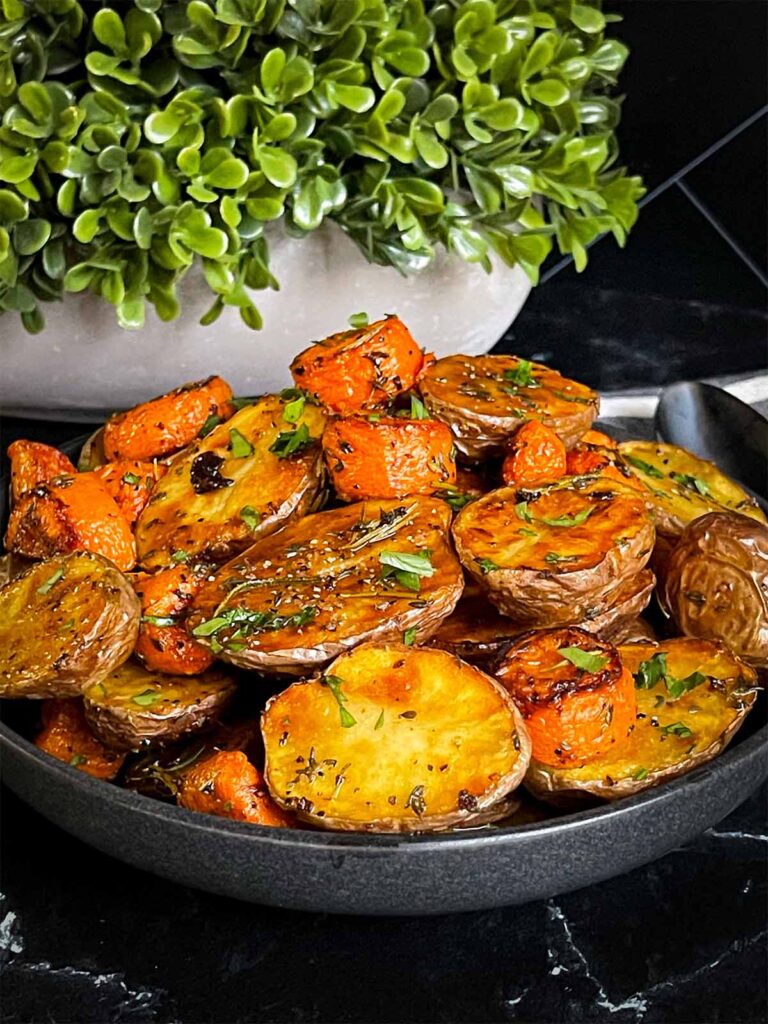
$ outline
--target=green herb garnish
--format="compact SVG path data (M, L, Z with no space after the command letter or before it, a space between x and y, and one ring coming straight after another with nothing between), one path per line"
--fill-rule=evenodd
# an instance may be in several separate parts
M358 329L369 325L369 317L367 313L363 312L359 312L349 316L348 321L350 327Z
M198 434L198 438L204 438L213 431L214 428L223 422L221 416L214 414L210 414L206 419L201 428Z
M122 482L133 486L137 485L141 483L141 477L138 475L130 472L126 472L122 477Z
M68 763L70 766L75 767L88 763L88 758L80 753L73 754Z
M224 648L229 644L262 632L273 631L288 628L300 628L313 620L319 612L317 606L305 606L300 611L285 615L272 610L259 612L240 608L227 608L212 618L201 623L191 631L194 637L209 637ZM219 633L230 629L234 630L225 641L220 640Z
M259 525L261 521L261 513L248 504L240 509L240 517L249 529L249 530L254 531Z
M170 557L173 564L187 563L190 558L190 553L182 549L178 549L173 551Z
M150 706L158 701L162 699L162 693L149 689L147 689L131 698L133 702L140 706Z
M268 450L281 459L287 458L302 451L314 441L309 432L308 426L304 423L292 431L280 432Z
M639 781L647 777L648 773L648 769L644 767L640 767L633 773L632 778Z
M418 631L416 627L410 627L404 631L403 636L403 643L409 646L413 645L416 639Z
M411 395L410 402L410 418L414 420L427 420L431 418L429 413L426 407L419 397L415 395Z
M160 627L165 627L177 625L178 621L175 617L167 616L142 615L141 622Z
M573 515L566 514L552 518L542 517L538 520L542 523L552 527L560 527L567 528L582 524L587 520L594 510L592 506L588 506Z
M674 472L670 474L672 480L689 490L693 491L705 497L710 495L710 489L705 480L690 474L683 474Z
M383 709L382 708L374 726L374 730L378 730L383 727L384 723L384 718L385 718Z
M691 729L683 723L678 721L662 727L660 732L665 735L670 734L683 738L687 738L693 736L693 733Z
M534 519L528 507L528 501L524 500L517 503L514 507L515 512L518 518L527 523L533 523Z
M535 388L539 386L532 373L532 362L526 359L519 359L517 366L513 369L506 369L503 374L504 380L513 384L517 387L522 387Z
M430 555L426 553L413 553L385 550L379 553L379 560L383 567L381 575L382 580L393 579L403 588L414 591L419 591L421 578L431 577L436 571L432 565Z
M298 422L302 415L306 404L306 400L303 394L287 403L283 410L283 420L288 423L294 424Z
M348 728L356 725L356 720L344 706L349 701L341 688L344 682L342 679L334 675L326 675L321 679L321 683L329 688L339 707L340 717L340 722L343 728Z
M476 496L465 493L458 490L453 487L447 487L434 493L434 496L444 501L455 511L459 511L468 504L476 500Z
M567 646L558 649L558 653L578 668L589 673L596 673L602 671L607 665L609 661L609 657L599 651L586 651L580 648L572 646Z
M499 570L500 566L488 558L482 558L480 559L476 559L476 563L483 575L485 575L493 571Z
M551 551L545 554L544 559L545 563L554 564L568 563L578 561L580 556L576 555L563 555L557 552Z
M230 439L229 448L233 458L245 458L253 454L254 449L251 443L235 428L230 428L229 433Z
M637 688L651 689L663 680L671 699L677 699L687 692L706 682L707 676L697 671L684 678L677 678L670 673L667 666L667 652L657 652L651 658L641 662L635 675L635 683Z
M59 568L42 584L37 589L37 594L44 595L48 594L55 584L64 577L65 572L64 568Z
M621 453L624 460L637 469L649 477L660 479L664 479L664 473L656 467L645 461L631 454Z

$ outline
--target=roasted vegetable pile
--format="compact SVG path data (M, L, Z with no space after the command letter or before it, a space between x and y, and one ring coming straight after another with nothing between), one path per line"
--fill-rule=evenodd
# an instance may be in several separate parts
M86 444L77 463L44 444L16 440L11 446L11 501L0 603L0 696L39 701L38 747L72 768L190 809L269 827L424 832L513 819L522 791L555 806L622 797L682 774L722 751L756 700L758 673L768 667L768 527L759 505L717 468L678 448L643 441L618 443L592 427L600 402L593 391L543 365L512 356L432 358L395 316L316 341L290 363L295 386L280 393L239 401L219 376L190 384L112 417ZM641 616L657 593L670 637L660 638Z

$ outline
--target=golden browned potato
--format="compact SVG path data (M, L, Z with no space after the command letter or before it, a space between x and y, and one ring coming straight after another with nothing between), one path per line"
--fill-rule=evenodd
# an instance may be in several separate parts
M502 454L506 444L518 427L527 420L537 420L554 430L569 448L589 429L598 413L600 397L588 387L564 377L549 367L509 355L455 355L439 359L423 373L419 381L419 388L425 403L432 415L448 424L453 432L457 449L470 460L479 460Z
M531 751L525 726L513 701L493 678L444 651L389 643L364 645L337 658L323 677L296 683L269 701L261 719L266 754L265 775L269 791L280 806L327 830L430 831L469 821L499 805L502 814L508 809L502 800L520 783Z
M637 705L636 725L622 745L580 767L556 768L532 760L525 778L526 786L536 797L565 807L587 799L615 800L684 774L723 751L741 725L755 700L755 672L721 643L687 638L678 638L656 643L634 643L618 648L624 666L635 676Z
M710 512L735 511L761 522L767 521L765 515L757 502L713 463L703 459L678 446L652 441L628 441L620 444L618 450L621 463L643 484L658 532L665 537L677 538L688 523Z
M232 676L224 671L213 668L195 677L170 675L149 671L132 660L124 663L99 681L89 685L83 691L86 719L96 736L114 750L136 750L143 745L170 742L213 723L226 708L235 692L235 682Z
M299 400L270 394L243 409L172 459L167 474L159 481L136 526L136 543L140 564L147 569L170 564L177 552L221 562L285 525L292 518L306 514L318 498L323 484L323 460L319 441L326 419L319 408Z
M134 646L139 628L140 604L128 579L107 559L91 552L76 552L37 563L0 589L0 696L34 698L78 696L88 683L99 680L128 658Z
M617 604L623 584L639 573L649 559L654 539L654 528L641 497L621 482L608 477L586 478L566 478L552 486L534 492L505 487L490 493L463 508L453 524L454 541L461 561L499 610L519 623L530 627L582 622L595 619Z
M755 667L768 668L768 527L741 514L730 512L717 512L700 517L685 528L667 563L664 584L664 603L682 632L689 636L724 640L731 649Z
M189 631L221 658L244 668L297 673L323 665L347 649L369 639L419 641L427 638L453 609L463 589L462 571L449 542L450 507L436 497L414 497L401 500L369 501L312 515L261 541L220 570L194 599L186 624Z

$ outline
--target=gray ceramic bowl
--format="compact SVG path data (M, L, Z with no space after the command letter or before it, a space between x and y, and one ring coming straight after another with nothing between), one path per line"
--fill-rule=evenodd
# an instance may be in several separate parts
M45 755L4 721L0 723L3 779L11 789L49 820L98 849L128 863L179 883L249 901L294 909L352 914L402 915L477 910L548 897L618 875L653 860L714 825L741 803L768 775L768 727L765 723L765 699L763 694L731 747L716 759L682 777L616 803L532 824L468 830L430 837L327 833L266 828L195 813L99 781Z

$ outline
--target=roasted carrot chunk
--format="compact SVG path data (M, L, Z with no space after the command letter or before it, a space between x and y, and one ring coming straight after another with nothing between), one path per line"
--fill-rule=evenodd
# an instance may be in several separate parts
M185 773L179 787L178 800L179 805L188 809L257 824L281 827L290 826L291 820L272 799L267 790L262 775L242 751L221 750L195 765Z
M105 424L103 440L105 453L108 460L126 459L143 461L167 455L184 447L192 442L210 417L217 417L222 422L234 413L231 388L221 377L211 376L205 380L191 383L114 416Z
M110 750L93 735L85 719L82 700L78 698L45 700L42 705L42 729L34 741L37 746L52 756L96 778L111 780L116 776L122 765L126 755Z
M115 501L128 522L133 525L146 505L157 481L167 472L167 467L157 461L151 462L132 460L122 460L108 463L94 470L94 475L99 478Z
M586 444L597 445L609 448L617 448L618 446L616 441L606 433L595 429L590 429L581 437L579 443Z
M130 570L136 563L136 550L130 526L104 485L92 472L58 477L26 492L12 510L5 539L6 547L26 557L40 559L77 550L84 550L103 555L124 571Z
M197 675L209 668L213 660L210 651L188 634L183 624L187 607L206 581L206 572L179 564L152 575L143 575L134 587L142 603L142 618L135 653L148 669L176 675Z
M607 447L580 441L575 447L567 452L566 461L566 468L567 474L573 476L598 474L620 480L639 491L644 490L640 481L617 460L614 445Z
M615 647L576 627L564 627L533 632L515 643L509 648L497 669L497 677L510 693L523 715L532 743L532 756L536 761L553 766L581 765L589 762L626 738L635 722L636 702L633 676L624 668Z
M424 365L425 356L403 323L396 317L389 317L360 329L346 331L332 336L307 348L294 359L290 368L297 386L305 390L330 411L342 415L351 415L363 409L374 408L413 386Z
M537 421L532 420L523 424L515 433L511 445L502 465L502 476L504 483L511 486L532 487L556 481L566 473L566 448L558 436L552 429Z
M55 476L73 474L77 471L67 456L53 447L42 443L24 440L17 440L10 445L7 452L11 465L11 495L14 503L28 490L51 479Z
M415 494L430 494L440 487L455 484L456 471L451 430L444 424L431 419L411 420L394 417L381 418L373 422L363 416L337 419L327 427L323 435L323 447L327 466L337 493L342 500L357 501L372 498L395 498Z

